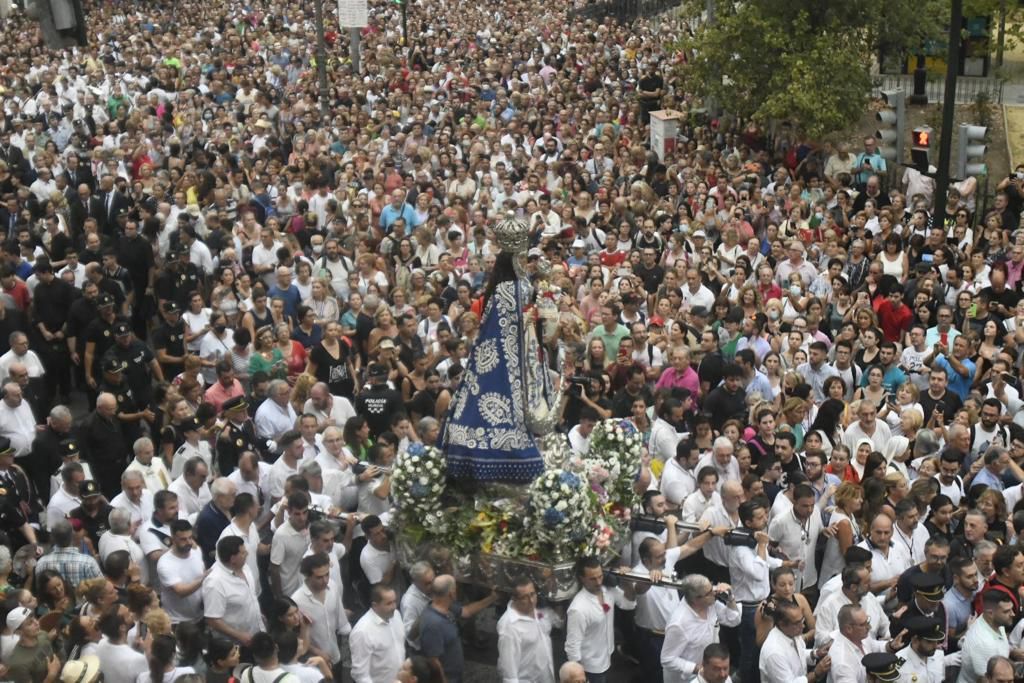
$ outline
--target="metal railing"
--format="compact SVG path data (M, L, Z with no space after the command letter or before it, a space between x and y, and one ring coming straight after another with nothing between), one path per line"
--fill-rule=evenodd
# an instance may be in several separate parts
M992 104L1001 104L1003 100L1003 80L991 77L969 77L961 76L957 78L956 93L956 103L961 104L969 104L976 101L980 93L986 92ZM876 81L876 87L873 94L877 97L882 90L903 89L908 95L913 92L913 75L881 75ZM926 82L925 91L930 103L943 102L945 93L945 83L943 79L930 79Z
M601 2L590 2L574 8L569 11L569 20L593 20L600 21L607 17L611 17L622 23L628 23L640 17L650 17L672 9L679 5L679 0L608 0Z

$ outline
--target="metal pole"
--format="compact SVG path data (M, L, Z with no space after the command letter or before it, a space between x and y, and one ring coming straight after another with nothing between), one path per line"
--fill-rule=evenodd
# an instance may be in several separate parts
M360 47L361 37L360 28L349 28L350 56L354 75L360 74Z
M314 0L314 5L317 36L317 44L316 53L319 88L319 95L321 114L324 122L328 121L330 114L330 108L328 100L327 62L325 36L323 0Z
M933 218L942 222L946 204L946 198L949 182L949 169L950 165L957 80L959 65L959 44L961 39L962 17L962 0L951 0L951 8L944 102L937 175L936 181L935 209Z
M925 105L929 102L926 92L926 86L927 74L925 66L925 56L922 49L916 57L916 67L913 72L913 92L909 99L909 103L917 105Z
M405 51L408 52L407 16L407 7L409 0L403 0L401 6L402 32L402 39L403 37L402 45Z

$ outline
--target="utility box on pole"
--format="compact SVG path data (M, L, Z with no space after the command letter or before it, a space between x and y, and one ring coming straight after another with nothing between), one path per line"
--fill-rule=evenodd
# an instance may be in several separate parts
M679 122L684 118L684 113L673 110L658 110L650 112L650 142L651 148L657 155L660 161L664 162L668 154L674 152L677 143Z

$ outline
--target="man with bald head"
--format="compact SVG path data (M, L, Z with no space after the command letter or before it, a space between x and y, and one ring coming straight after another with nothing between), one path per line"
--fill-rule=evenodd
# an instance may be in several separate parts
M113 394L102 392L97 398L96 408L86 419L80 427L79 445L85 459L91 464L95 478L105 496L110 500L120 493L120 475L128 464L129 448L123 433L121 422L117 417L117 400Z
M16 381L7 381L2 386L2 401L0 401L0 435L10 439L16 458L22 458L30 453L36 434L36 421L29 403L24 398L22 388Z
M436 577L431 586L431 602L425 608L420 618L421 650L422 654L441 667L448 683L461 683L464 669L464 657L459 630L456 624L460 619L468 619L495 602L497 594L493 592L485 598L463 606L456 602L456 581L451 575L443 574Z
M565 662L559 670L559 683L586 683L586 673L582 665L577 662Z
M315 460L321 469L324 482L324 491L332 497L333 504L346 511L354 511L358 503L358 490L359 482L351 466L358 462L355 458L345 452L342 429L332 426L324 430L322 437L322 448Z
M714 528L725 527L731 529L740 526L739 507L743 501L744 493L740 481L727 481L722 485L719 500L713 503L704 513L700 519L700 523L706 523ZM714 581L729 582L729 563L727 549L722 539L716 536L709 539L703 548L705 558L712 564L717 571L714 576L708 576Z
M327 384L323 382L318 382L311 388L309 399L305 402L303 412L317 417L319 428L331 426L343 428L349 418L353 417L357 414L348 398L332 395Z

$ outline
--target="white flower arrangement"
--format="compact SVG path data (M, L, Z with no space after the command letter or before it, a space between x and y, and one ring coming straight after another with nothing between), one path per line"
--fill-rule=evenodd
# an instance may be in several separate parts
M575 558L590 542L593 536L594 504L586 482L575 473L559 469L544 471L530 486L530 506L524 522L523 532L535 545L537 554L541 557L555 561Z
M398 513L403 525L414 525L418 527L429 528L434 532L439 531L439 526L445 524L446 515L442 513L442 497L445 490L446 460L442 452L434 446L426 446L421 443L412 443L405 452L399 454L393 466L391 495L398 509Z
M623 419L606 419L596 425L591 434L589 451L584 461L591 483L601 488L597 492L604 502L613 502L626 509L633 507L637 500L633 485L640 470L643 452L642 436L630 421Z

